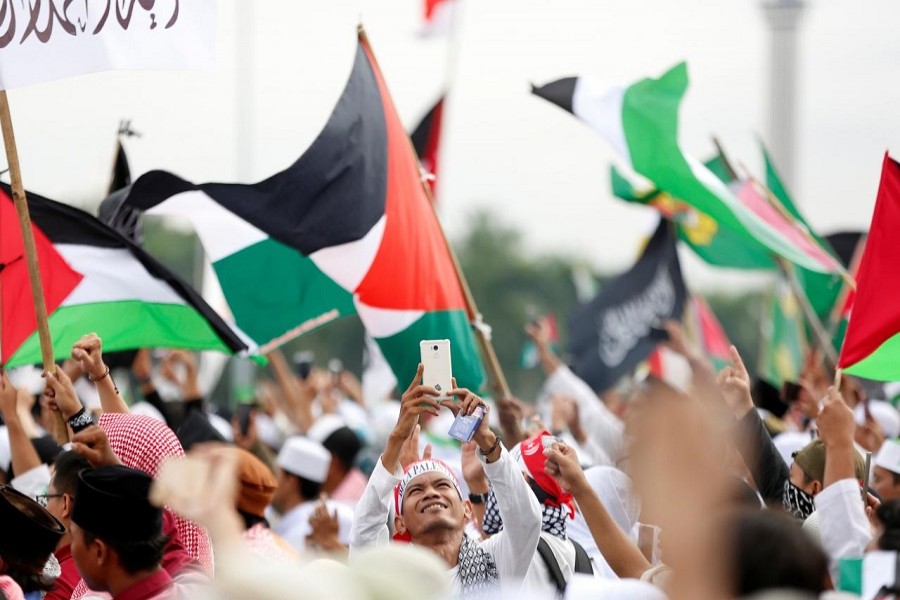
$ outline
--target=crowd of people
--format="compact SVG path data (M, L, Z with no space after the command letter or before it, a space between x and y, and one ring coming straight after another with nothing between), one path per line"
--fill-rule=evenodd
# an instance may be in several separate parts
M473 390L457 387L444 394L422 383L422 365L396 398L367 397L351 373L295 372L279 352L270 354L271 378L260 382L254 402L227 412L202 394L192 353L170 350L154 368L154 353L146 348L129 357L130 373L109 368L123 359L103 356L101 339L90 333L73 345L71 360L39 377L3 371L0 397L0 600L110 598L126 600L184 598L421 599L472 598L888 598L898 594L900 558L900 415L881 386L829 372L815 353L810 353L795 403L753 381L734 346L729 365L717 373L674 321L666 324L669 348L685 357L692 374L690 387L681 389L649 375L598 395L554 354L546 324L536 321L525 328L537 347L546 378L539 397L526 401L504 396L487 401ZM486 411L469 444L447 436L454 417ZM126 403L118 389L128 381L134 401Z

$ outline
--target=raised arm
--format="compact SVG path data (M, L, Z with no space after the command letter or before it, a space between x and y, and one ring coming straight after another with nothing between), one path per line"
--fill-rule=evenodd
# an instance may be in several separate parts
M870 525L865 513L865 508L855 470L856 451L854 447L854 431L856 426L853 413L835 388L828 388L828 399L820 413L817 423L821 439L826 448L824 479L824 489L814 498L819 515L821 544L832 561L832 566L839 558L857 558L863 555L873 536Z
M290 368L282 352L276 349L267 354L271 367L284 398L291 410L290 416L301 433L305 434L314 422L311 407L312 400L297 380Z
M652 566L644 556L637 545L626 535L610 515L587 480L578 462L575 452L569 447L563 444L556 444L545 451L547 458L546 472L555 477L563 488L570 491L578 504L596 544L601 553L615 573L621 578L630 578L637 579Z
M111 375L110 368L104 364L102 356L102 341L94 332L84 336L73 345L72 358L79 363L82 369L96 386L100 399L101 406L104 412L121 413L130 413L129 408L120 395Z
M12 469L16 475L20 476L41 465L40 459L19 417L17 409L18 392L11 382L5 369L0 369L0 410L8 430Z
M479 406L486 412L472 439L478 447L476 454L495 494L500 514L504 524L504 531L485 542L493 549L501 579L521 579L526 575L537 548L541 530L542 516L540 505L525 480L519 467L503 447L498 437L490 430L488 414L489 408L479 396L464 388L457 388L454 378L454 388L450 393L460 401L445 400L440 403L456 414L471 415Z
M384 544L389 541L389 532L387 522L393 497L393 488L400 482L401 467L400 463L406 441L415 433L419 415L426 412L435 415L439 414L440 406L435 399L439 394L433 387L419 385L424 367L420 363L415 377L401 399L401 408L397 423L389 436L385 449L368 482L360 501L356 504L350 539L350 554L368 546Z
M750 470L761 494L767 502L780 503L783 494L784 482L790 478L789 468L781 457L762 421L754 407L750 391L750 377L736 348L731 346L731 365L727 366L719 373L718 382L726 403L737 420L734 439L735 445Z

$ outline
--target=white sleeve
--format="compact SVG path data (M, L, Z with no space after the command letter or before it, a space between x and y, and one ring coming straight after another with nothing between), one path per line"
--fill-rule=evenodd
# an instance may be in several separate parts
M45 492L50 483L51 479L49 468L46 464L41 464L14 478L11 482L12 487L18 491L36 500L36 496Z
M814 498L819 520L819 528L821 543L833 566L840 558L857 558L862 557L873 536L862 499L859 483L854 479L844 479L829 485Z
M610 411L589 385L572 372L567 366L561 365L549 376L544 385L545 391L551 395L557 394L571 397L577 402L582 427L589 438L588 446L595 445L596 449L602 451L613 466L624 456L624 426L620 419Z
M387 523L391 510L391 503L393 499L393 489L399 483L400 479L388 471L383 465L380 457L362 495L356 506L354 514L350 536L350 555L356 550L371 546L388 544L390 540L390 535Z
M504 527L503 531L482 543L484 549L494 556L501 580L522 580L527 573L536 552L542 524L542 513L539 503L526 482L519 467L504 448L499 459L493 463L487 464L484 457L480 452L476 452L494 491Z

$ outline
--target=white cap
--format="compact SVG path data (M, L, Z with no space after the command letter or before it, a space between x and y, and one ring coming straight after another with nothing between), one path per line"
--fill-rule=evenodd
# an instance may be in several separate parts
M292 474L314 482L321 483L325 481L331 461L331 454L319 443L301 436L294 436L287 440L279 453L276 461L277 465L285 471Z
M886 439L874 458L874 464L879 467L883 468L893 473L900 474L900 440L894 439Z
M310 439L322 444L332 434L339 429L346 426L346 423L342 417L336 414L331 413L320 416L312 426L307 431L306 436Z
M871 400L869 403L869 410L872 416L883 430L886 438L895 438L900 436L900 414L890 403L879 400ZM865 423L865 406L861 403L856 406L855 411L856 422L861 425Z

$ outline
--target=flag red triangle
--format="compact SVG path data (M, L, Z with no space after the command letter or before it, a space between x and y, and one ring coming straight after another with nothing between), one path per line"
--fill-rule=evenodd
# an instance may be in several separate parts
M38 328L19 221L13 201L4 191L0 189L0 364L5 363L16 351ZM83 278L81 274L73 270L60 255L45 234L32 224L48 315L52 313L75 288Z
M425 192L412 146L395 109L386 85L367 42L362 37L361 41L378 83L384 109L387 140L388 164L385 211L386 225L382 240L373 262L365 277L355 291L360 301L371 307L399 310L420 310L429 311L466 309L463 293L438 221Z
M848 368L871 356L885 342L900 332L900 303L896 302L900 295L900 270L897 263L898 242L897 233L900 229L900 165L885 153L882 174L870 230L858 272L856 294L852 301L852 310L839 362L839 367Z

